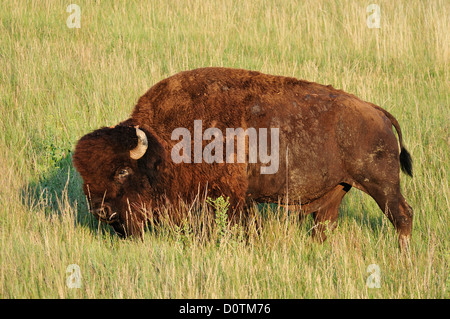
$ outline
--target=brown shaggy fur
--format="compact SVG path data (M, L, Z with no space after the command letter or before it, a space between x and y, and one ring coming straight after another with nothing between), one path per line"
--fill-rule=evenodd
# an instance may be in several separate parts
M174 203L181 199L189 201L200 191L207 189L210 196L229 195L233 208L238 209L252 202L283 202L288 198L289 204L300 205L305 214L313 213L317 226L313 235L320 239L326 239L322 227L324 221L336 222L340 202L350 188L355 187L372 196L399 232L401 243L408 240L412 227L412 210L400 193L399 178L400 165L411 175L410 158L402 143L400 127L393 116L381 108L333 87L287 77L268 75L252 71L224 68L204 68L179 73L152 86L139 100L130 118L115 127L99 129L81 138L76 147L73 160L84 181L84 190L91 202L92 210L97 217L110 223L120 235L138 234L147 218L146 213L162 201ZM172 147L179 141L171 141L172 130L179 127L187 128L192 135L194 120L202 120L204 129L217 126L224 133L226 128L280 128L279 169L276 174L260 174L261 163L251 164L204 163L199 164L173 163L170 156ZM150 144L146 153L140 160L131 160L128 151L138 144L134 128L137 124L146 134ZM398 142L392 129L393 124L398 132L404 160L400 163ZM125 168L129 174L124 178L119 172Z

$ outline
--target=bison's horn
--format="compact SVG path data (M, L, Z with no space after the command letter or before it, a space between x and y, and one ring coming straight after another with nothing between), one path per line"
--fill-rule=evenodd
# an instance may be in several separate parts
M141 158L145 153L148 147L148 143L147 138L145 133L137 127L136 128L136 134L138 138L138 144L134 149L130 150L130 157L133 159L137 160Z

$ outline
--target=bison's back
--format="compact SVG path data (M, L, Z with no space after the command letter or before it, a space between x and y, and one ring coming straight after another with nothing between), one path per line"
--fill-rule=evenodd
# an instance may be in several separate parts
M288 77L269 75L247 70L211 67L182 72L165 79L150 88L139 100L133 113L132 117L141 121L153 123L157 133L169 137L174 128L181 127L192 128L194 119L202 119L204 127L211 127L213 123L231 128L242 127L243 124L250 124L256 127L268 127L266 123L279 113L283 117L288 112L297 112L299 108L308 108L315 103L314 99L319 95L326 99L333 99L338 91L332 88L317 84ZM285 109L288 103L293 103L294 108Z

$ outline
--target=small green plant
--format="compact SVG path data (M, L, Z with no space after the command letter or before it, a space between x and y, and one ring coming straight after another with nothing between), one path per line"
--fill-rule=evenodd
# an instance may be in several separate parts
M225 198L221 196L214 200L209 197L207 199L207 203L214 207L215 213L215 225L217 228L217 246L220 246L224 240L228 231L228 217L227 212L230 204L229 201L229 197Z
M48 142L43 146L43 150L47 159L47 163L48 167L56 168L56 169L60 168L60 163L71 151L64 148L58 145L56 145L52 142Z
M176 242L180 242L182 244L183 248L184 249L190 245L192 237L192 231L190 228L188 221L184 219L181 224L181 226L175 225L175 230Z

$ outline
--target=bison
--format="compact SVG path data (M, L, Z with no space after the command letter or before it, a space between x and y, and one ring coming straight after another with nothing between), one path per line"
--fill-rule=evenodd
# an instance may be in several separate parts
M98 219L111 225L119 236L140 235L152 212L158 205L192 200L199 191L207 190L210 197L222 195L230 197L231 208L230 215L244 212L251 203L279 203L299 207L303 215L312 213L314 221L313 237L321 241L326 240L325 229L335 226L341 201L347 192L354 187L370 195L398 231L400 247L407 246L412 230L412 209L400 192L399 168L412 177L412 159L403 145L402 133L398 122L390 113L378 106L360 99L353 95L332 87L290 77L277 76L239 69L211 67L181 72L163 80L151 87L138 101L130 118L112 127L103 127L84 136L77 143L73 157L73 163L83 179L83 189L90 202L90 210ZM180 143L180 138L174 138L173 133L177 128L184 128L191 132L196 131L195 124L199 119L204 127L216 128L224 132L229 128L242 128L245 134L253 130L277 128L279 140L268 140L269 145L277 145L277 149L270 149L277 157L276 172L263 174L262 169L267 163L248 160L255 150L248 139L245 148L245 161L235 161L237 152L231 154L232 160L194 161L187 151L183 160L173 158L174 146ZM194 140L184 144L198 150ZM204 137L199 142L203 148L208 142ZM391 127L396 128L399 144Z

